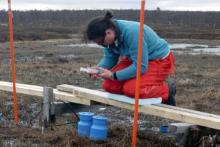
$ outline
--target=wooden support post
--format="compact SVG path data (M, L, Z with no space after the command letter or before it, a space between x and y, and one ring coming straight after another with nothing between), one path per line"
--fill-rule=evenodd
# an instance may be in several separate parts
M42 114L43 112L42 117L42 133L44 132L44 128L46 128L48 123L49 123L50 119L51 107L51 102L54 98L53 97L53 89L49 87L44 87L43 90L43 107Z
M50 91L52 91L52 93L50 93L50 107L49 111L50 109L49 113L50 111L49 116L49 122L54 124L56 120L55 111L55 107L56 107L55 102L55 98L52 87Z

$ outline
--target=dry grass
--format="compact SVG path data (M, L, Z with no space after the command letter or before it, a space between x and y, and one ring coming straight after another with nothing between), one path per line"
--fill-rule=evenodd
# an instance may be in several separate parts
M92 80L86 75L79 73L79 67L84 66L95 65L102 55L101 50L95 48L61 47L58 45L75 43L73 42L77 40L56 40L58 41L28 42L22 42L16 43L16 64L17 82L45 86L55 87L55 86L63 83L76 85L89 88L99 89L100 87L101 80ZM219 106L220 102L220 73L219 66L220 68L219 56L211 56L199 55L197 56L183 55L176 57L176 76L175 80L177 85L177 92L176 99L178 107L183 107L218 114L220 114L220 110ZM117 147L130 146L131 142L131 126L119 126L112 123L109 128L109 136L107 142L94 142L89 140L89 139L77 137L75 128L70 126L66 127L56 127L53 132L48 130L48 134L41 135L41 130L37 129L32 130L27 128L27 131L5 128L0 128L0 140L5 138L10 139L16 138L20 144L29 144L33 143L40 144L40 146L87 146L115 146ZM29 106L34 103L38 104L37 108L40 109L41 99L22 95L18 95L20 113L21 119L27 122L27 127L30 122L28 119L37 119L31 115L33 112ZM166 138L144 134L139 134L138 141L138 146L171 146L172 142L170 138ZM6 49L8 44L4 43L0 48L2 52L0 55L1 60L0 67L0 72L1 80L6 81L10 81L10 68L8 51ZM12 106L6 108L4 104L12 101L12 94L1 92L0 103L1 101L0 110L3 111L12 121L8 126L13 126L13 117ZM73 58L63 58L59 55L68 55L73 54L77 56ZM41 59L36 59L36 56L44 57ZM20 60L25 58L32 60ZM115 112L115 115L120 115L121 110L119 114ZM125 115L120 116L119 119Z

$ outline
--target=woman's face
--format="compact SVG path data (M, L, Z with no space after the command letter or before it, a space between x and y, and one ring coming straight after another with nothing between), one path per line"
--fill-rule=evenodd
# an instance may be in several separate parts
M105 37L103 38L99 38L93 41L95 42L99 45L109 45L113 43L114 43L116 37L116 33L115 33L114 29L109 28L109 30L108 28L105 32Z

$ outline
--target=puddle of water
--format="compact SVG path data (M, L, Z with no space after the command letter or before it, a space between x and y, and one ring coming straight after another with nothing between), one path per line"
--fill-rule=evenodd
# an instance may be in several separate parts
M208 48L208 45L200 44L193 44L179 43L173 43L175 44L170 44L170 48L175 49L180 49L195 48L195 47L198 48Z
M57 46L64 47L84 47L97 48L102 48L102 47L98 45L93 43L85 44L81 43L83 44L75 44L63 45L59 45Z
M173 43L175 44L170 44L170 47L173 51L174 52L178 54L187 54L196 55L200 54L215 55L220 55L220 46L210 47L208 45L204 44L195 44L179 43ZM96 45L98 44L89 43L91 44L74 44L64 45L60 45L58 46L67 47L84 47L97 48L101 48L103 47Z
M173 52L180 55L183 54L197 55L201 54L212 55L220 55L220 46L210 47L208 45L204 44L196 44L178 43L172 43L174 44L170 44L170 47ZM57 46L64 47L70 47L72 48L77 47L82 48L80 47L87 48L102 48L102 47L98 45L93 43L85 44L81 43L83 44L75 44L59 45ZM21 57L15 60L18 61L23 62L38 61L44 60L47 58L44 54L43 56ZM57 57L61 58L70 59L68 60L74 59L80 57L73 54L68 54L70 55L60 55ZM9 60L8 61L9 63Z
M199 55L199 54L214 55L220 55L220 46L212 47L207 46L209 45L201 44L189 44L180 43L176 44L170 44L171 51L172 49L173 51L173 52L181 55L182 54Z
M198 49L194 49L194 52L200 54L209 54L216 55L220 55L220 47L215 47L217 48L212 48Z
M71 54L67 55L59 55L60 58L71 59L77 58L80 57L75 55L75 54Z
M49 58L50 57L46 57L45 55L41 56L35 56L31 57L27 56L24 57L20 57L15 60L17 62L25 62L40 61L45 60ZM54 58L58 58L67 59L69 60L78 58L79 56L74 55L76 54L69 54L67 55L62 55L54 56ZM11 61L9 60L8 60L3 63L8 63Z

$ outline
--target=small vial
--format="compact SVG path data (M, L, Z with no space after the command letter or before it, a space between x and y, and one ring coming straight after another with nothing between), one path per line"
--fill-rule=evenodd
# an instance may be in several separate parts
M87 68L80 67L80 71L83 72L90 74L100 74L101 71L98 69L91 68L87 67Z

